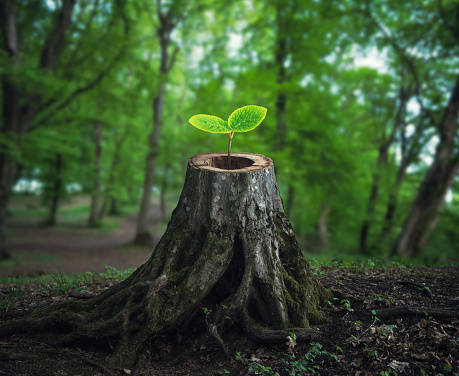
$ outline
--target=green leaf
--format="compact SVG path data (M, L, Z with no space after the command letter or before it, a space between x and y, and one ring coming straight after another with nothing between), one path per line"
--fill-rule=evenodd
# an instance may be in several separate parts
M226 121L216 116L200 114L194 116L189 119L189 121L192 125L201 130L212 133L227 133L232 132L228 125Z
M266 108L259 106L252 105L248 105L240 108L234 111L230 116L228 120L229 127L231 131L238 132L246 132L252 130L258 126L266 116L267 110Z

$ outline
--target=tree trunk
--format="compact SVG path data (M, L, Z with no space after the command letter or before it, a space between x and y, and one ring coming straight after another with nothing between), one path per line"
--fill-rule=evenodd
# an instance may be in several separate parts
M104 217L107 210L107 206L111 205L114 200L113 195L113 187L115 183L115 172L121 157L121 148L124 141L129 135L130 128L126 126L126 128L122 135L117 140L115 144L115 150L113 158L108 174L109 175L107 185L104 196L104 199L100 209L97 217L100 222Z
M168 179L170 167L170 166L169 162L165 167L164 175L161 187L160 203L161 217L164 220L166 220L166 195L168 188Z
M43 99L42 94L27 94L23 91L15 74L3 74L1 75L2 93L1 133L8 136L8 142L0 153L0 260L9 257L6 247L5 225L10 193L14 183L17 167L17 160L9 152L10 146L17 153L21 148L23 139L27 134L32 120L36 117ZM62 49L65 34L71 22L71 17L76 0L64 0L61 7L53 29L44 42L40 62L41 68L54 72ZM2 53L9 57L10 67L16 68L19 64L20 46L20 33L17 27L18 10L20 7L11 0L1 0L0 5L0 25L2 29Z
M12 257L6 248L6 226L7 212L10 195L14 180L17 166L17 162L11 157L5 153L0 153L0 261Z
M99 122L94 123L94 132L95 154L93 177L93 189L91 197L90 212L88 223L88 227L97 227L100 223L98 217L98 212L100 204L100 181L101 167L102 145L102 131L103 125Z
M322 205L321 212L317 226L317 231L320 247L323 250L327 248L329 243L328 238L328 230L327 219L330 212L330 206L326 205Z
M201 331L203 338L211 338L206 329L221 336L237 322L248 337L259 343L285 342L285 337L294 331L299 340L310 340L321 335L318 330L309 328L310 324L324 323L324 319L317 308L331 298L331 293L315 280L307 262L304 258L283 209L271 159L261 155L238 153L232 155L233 170L226 170L227 157L225 153L195 155L189 159L184 186L178 203L165 233L148 261L124 281L86 302L71 302L38 309L27 318L0 326L0 335L8 335L25 330L41 332L53 330L52 343L59 345L85 340L117 343L109 362L118 366L128 368L142 364L149 339L170 334L169 339L182 337L182 345L175 343L174 348L190 349ZM210 312L203 314L203 306Z
M53 226L56 224L56 220L58 207L62 185L61 173L62 167L62 155L59 153L57 153L55 163L55 176L52 197L51 204L50 215L49 219L47 223L49 226Z
M164 83L160 83L157 96L154 100L153 107L154 118L153 119L153 129L149 137L149 142L150 150L147 156L142 198L139 213L136 236L134 242L135 243L142 246L151 245L152 237L149 227L149 218L151 203L152 190L154 185L156 162L158 153L159 137L162 125L162 114L164 103L165 86L164 88Z
M459 169L459 153L456 151L457 147L455 139L457 137L459 108L459 76L458 74L452 93L441 122L439 126L440 132L440 140L435 153L434 160L426 174L418 190L417 195L410 212L404 223L403 228L393 249L392 254L398 254L405 257L410 257L418 255L423 250L430 235L435 228L438 221L438 216L443 207L445 196L455 177Z
M370 196L368 201L365 219L363 221L360 233L360 254L369 254L368 245L368 239L370 232L372 222L373 222L376 205L378 200L381 177L381 170L387 162L387 157L388 149L391 143L385 142L379 149L377 167L373 177Z
M179 49L176 45L171 55L168 51L171 44L171 34L183 16L184 9L179 8L186 6L186 2L180 5L176 3L177 7L171 7L166 11L167 6L161 3L161 0L157 0L157 14L160 22L157 28L157 32L160 44L160 62L157 92L153 102L153 126L152 131L149 136L149 146L150 150L147 156L143 192L140 208L136 236L134 242L139 245L149 245L152 241L152 236L150 232L148 224L151 201L151 193L154 185L156 162L158 154L160 133L162 128L164 101L167 77L174 64Z

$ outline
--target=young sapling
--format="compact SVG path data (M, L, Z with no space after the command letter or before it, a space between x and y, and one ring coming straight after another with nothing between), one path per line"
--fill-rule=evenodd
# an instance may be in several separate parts
M192 125L201 130L212 133L225 133L229 136L228 157L228 169L231 169L231 149L232 139L235 132L246 132L254 129L262 122L266 115L267 109L263 107L254 105L247 105L236 110L229 116L228 121L226 121L216 116L201 114L196 115L190 118L189 121Z

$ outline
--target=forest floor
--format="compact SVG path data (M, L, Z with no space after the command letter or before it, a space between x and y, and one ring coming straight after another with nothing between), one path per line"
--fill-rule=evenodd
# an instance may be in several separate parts
M217 342L211 339L189 358L177 364L170 364L178 350L164 337L151 346L148 366L138 372L108 368L104 363L110 356L110 349L83 343L71 348L52 348L23 334L0 339L0 375L32 376L117 375L161 376L184 375L202 376L219 375L379 375L459 375L459 266L429 267L411 267L395 262L352 262L333 260L321 264L312 263L315 276L327 287L342 293L342 297L331 301L321 309L328 322L318 327L324 336L316 343L299 343L291 349L285 344L261 346L245 339L237 327L222 336L229 350L230 358L226 358ZM151 249L143 249L127 246L133 235L135 218L131 216L121 222L119 228L108 235L79 228L55 230L31 225L13 225L10 247L15 253L15 263L8 268L0 268L3 277L0 281L0 322L11 320L14 312L30 311L39 306L73 299L71 291L84 290L99 293L130 273L116 271L140 266L151 255ZM408 307L423 307L416 312L396 311L390 316L382 309ZM442 318L431 308L448 310L456 313L456 317ZM6 278L4 277L35 276L45 274L42 278ZM190 347L190 343L181 343L182 348ZM84 274L65 275L71 272L80 272ZM53 278L45 278L51 271ZM40 259L39 254L49 256ZM113 268L104 268L105 263Z

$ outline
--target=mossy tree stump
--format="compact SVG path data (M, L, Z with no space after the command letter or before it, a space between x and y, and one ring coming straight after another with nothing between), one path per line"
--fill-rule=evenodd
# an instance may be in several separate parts
M131 367L141 364L146 345L154 336L179 332L180 337L196 336L198 327L209 329L217 338L233 325L239 324L249 338L261 343L284 342L289 333L294 332L300 340L309 340L321 334L316 330L309 329L309 325L324 322L317 307L331 298L330 293L315 280L295 238L292 228L284 212L276 181L272 160L262 155L239 153L232 154L232 170L226 170L227 161L225 153L197 154L189 159L185 182L178 204L172 215L166 231L147 262L136 270L129 278L90 300L62 303L37 310L27 318L4 324L0 329L0 335L7 335L23 330L42 333L46 331L48 342L58 345L87 340L108 341L116 346L110 361L116 366ZM213 311L204 317L203 306Z

